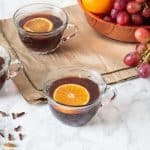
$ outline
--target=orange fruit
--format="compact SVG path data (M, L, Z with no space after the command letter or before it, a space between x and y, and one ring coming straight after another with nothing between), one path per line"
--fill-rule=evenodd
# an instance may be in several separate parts
M85 105L89 102L90 98L90 95L87 89L84 87L80 85L76 84L63 84L56 88L53 94L53 99L57 102L65 105L74 106L81 106Z
M111 10L114 0L82 0L83 5L87 11L88 11L98 14L104 14Z
M45 32L50 32L53 28L53 23L49 20L45 18L39 18L41 17L37 18L34 18L27 21L25 23L23 26L24 30L31 32L36 32L40 33Z

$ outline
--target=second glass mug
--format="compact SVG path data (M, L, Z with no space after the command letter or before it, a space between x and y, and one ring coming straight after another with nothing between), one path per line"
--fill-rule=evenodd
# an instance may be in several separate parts
M46 79L44 83L44 91L45 95L48 100L48 104L51 110L55 117L63 123L68 125L75 126L82 126L84 125L93 118L93 116L97 113L98 109L111 102L116 96L116 89L106 84L101 75L97 72L93 70L82 67L74 67L70 66L72 67L66 67L54 70L49 73L48 74ZM54 82L59 80L60 79L67 78L69 77L76 77L81 78L88 79L92 81L98 85L99 95L97 99L92 103L82 106L70 106L59 103L56 102L53 98L50 93L52 86Z
M75 36L78 30L76 25L68 23L68 17L64 10L56 6L46 3L35 3L27 5L26 5L20 8L14 13L13 17L14 23L16 27L20 38L24 45L30 49L31 50L39 54L46 54L52 52L53 52L62 44ZM38 17L42 17L43 15L46 16L54 16L58 18L59 18L62 23L59 27L49 32L44 32L40 33L34 32L30 32L23 29L22 24L24 22L24 18L28 17L32 20L32 16ZM63 34L65 30L69 30L71 33L63 37ZM56 19L57 18L53 19L56 20Z

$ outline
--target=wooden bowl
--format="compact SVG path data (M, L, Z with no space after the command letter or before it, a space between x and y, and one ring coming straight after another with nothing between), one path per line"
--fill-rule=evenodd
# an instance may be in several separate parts
M137 26L123 26L113 23L107 22L102 19L96 15L90 12L86 11L82 3L82 0L78 0L78 2L80 6L83 10L86 17L87 21L92 28L94 28L97 32L102 34L112 39L125 42L136 42L136 40L134 36L134 34L135 30L139 27ZM150 29L150 26L144 26L142 26L147 28Z

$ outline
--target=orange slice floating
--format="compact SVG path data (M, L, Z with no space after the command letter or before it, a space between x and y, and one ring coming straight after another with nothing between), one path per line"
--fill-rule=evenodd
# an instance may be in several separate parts
M64 84L60 86L56 88L56 89L53 94L53 98L55 101L60 103L63 104L71 106L81 106L85 105L89 102L90 98L90 95L87 89L84 87L80 85L76 84Z
M49 20L45 18L39 18L41 17L37 18L34 18L27 21L25 23L23 26L23 29L30 32L36 32L40 33L45 32L50 32L53 28L53 23Z

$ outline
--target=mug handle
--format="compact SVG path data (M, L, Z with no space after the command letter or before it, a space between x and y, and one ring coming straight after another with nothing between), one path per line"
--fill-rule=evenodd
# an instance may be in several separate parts
M117 94L115 93L117 93L115 88L111 86L107 86L105 90L105 92L102 96L101 106L103 106L109 104L111 102L113 102L111 101L115 99Z
M23 66L20 60L18 59L16 59L11 62L8 70L7 79L10 79L16 76L17 76L17 75L23 68Z
M64 43L72 38L76 35L78 31L78 27L74 24L69 23L66 28L66 30L68 30L72 31L72 33L63 37L62 38L60 44L60 45Z

